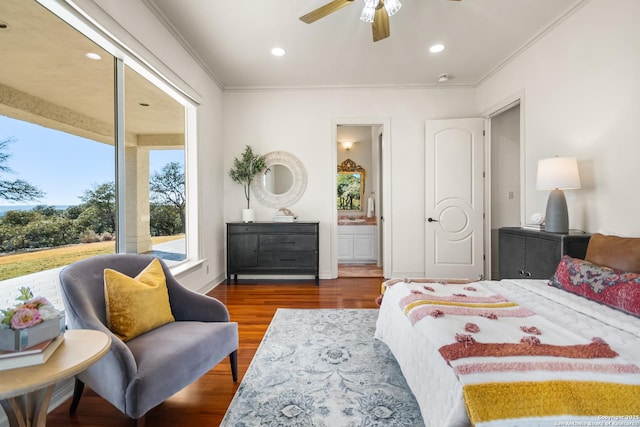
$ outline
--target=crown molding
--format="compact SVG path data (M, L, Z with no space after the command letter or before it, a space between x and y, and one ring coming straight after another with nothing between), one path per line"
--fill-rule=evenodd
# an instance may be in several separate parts
M156 4L154 0L140 0L156 17L159 21L174 37L179 43L198 64L209 77L213 80L220 90L225 91L225 86L213 71L186 40Z
M478 87L484 83L516 59L527 50L566 20L592 0L579 0L571 6L562 14L548 25L544 29L527 41L504 60L485 75L477 82L472 86Z
M400 90L414 90L418 89L433 90L474 89L476 86L472 84L445 84L430 83L428 84L398 84L376 85L312 85L290 86L226 86L225 92L257 92L280 91L305 91L314 90L321 91L344 90L383 90L387 89Z
M154 0L141 0L165 27L210 77L223 92L250 92L273 91L332 90L357 89L371 90L380 89L462 89L477 88L518 58L522 54L541 39L591 1L592 0L579 0L571 6L561 15L550 23L537 34L527 41L508 56L504 60L474 83L463 84L449 83L445 85L436 83L420 84L391 84L369 85L304 85L296 86L292 85L274 86L226 86L186 40L156 4Z

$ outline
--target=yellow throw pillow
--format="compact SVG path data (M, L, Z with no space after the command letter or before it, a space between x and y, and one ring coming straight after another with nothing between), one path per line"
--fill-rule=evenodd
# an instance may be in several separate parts
M147 267L134 278L130 277L111 269L104 269L104 279L107 325L109 329L122 339L126 341L167 323L175 321L170 308L166 279L161 265L158 259L154 259Z

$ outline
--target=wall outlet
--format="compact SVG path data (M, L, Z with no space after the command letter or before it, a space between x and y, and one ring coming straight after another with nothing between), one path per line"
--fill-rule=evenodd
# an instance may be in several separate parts
M508 194L508 199L514 199L514 191L509 191Z

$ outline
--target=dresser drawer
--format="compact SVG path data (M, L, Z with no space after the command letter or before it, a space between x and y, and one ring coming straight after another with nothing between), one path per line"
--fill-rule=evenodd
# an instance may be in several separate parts
M260 235L259 238L260 251L269 252L283 252L306 251L314 251L317 246L316 235L286 234L273 234L271 235Z
M268 234L288 234L307 233L315 236L317 228L317 224L311 223L271 223L267 224L263 223L238 223L236 224L228 224L228 233L233 234L245 233Z
M310 269L316 267L317 257L316 252L261 252L259 255L259 266L264 267L277 269L286 268L290 268L291 270L300 269Z

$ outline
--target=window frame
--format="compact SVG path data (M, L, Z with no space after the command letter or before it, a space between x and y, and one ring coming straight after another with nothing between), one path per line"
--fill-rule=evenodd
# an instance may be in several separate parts
M126 227L125 215L127 206L125 202L126 194L123 190L125 179L125 169L124 80L125 65L138 73L184 107L185 115L185 136L184 159L185 189L187 202L185 232L186 246L186 260L170 267L177 275L204 262L200 253L199 236L199 224L197 140L198 112L199 102L170 79L156 69L140 55L110 34L93 19L69 0L65 4L55 0L35 0L64 22L111 54L114 59L114 113L115 156L114 160L116 192L116 253L125 253Z

